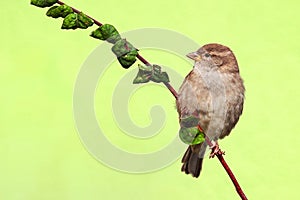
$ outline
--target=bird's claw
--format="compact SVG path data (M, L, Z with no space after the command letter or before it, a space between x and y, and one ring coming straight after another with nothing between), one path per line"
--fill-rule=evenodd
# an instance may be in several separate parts
M213 158L217 155L225 155L225 151L221 151L221 149L219 147L218 143L213 141L212 140L213 146L210 147L211 151L212 150L210 154L209 158Z

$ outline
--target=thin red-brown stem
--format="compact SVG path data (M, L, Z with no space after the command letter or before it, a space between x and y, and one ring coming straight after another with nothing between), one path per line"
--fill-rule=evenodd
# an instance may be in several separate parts
M220 148L216 154L216 155L223 167L226 171L233 183L235 187L237 192L241 198L243 200L247 200L247 198L239 184L233 173L228 165L225 160L223 156L224 153L223 153ZM205 139L206 143L210 146L208 147L213 147L213 145L209 138L206 135ZM200 132L202 130L200 126L199 128Z
M151 66L151 64L144 58L139 54L137 54L137 58L143 63L148 66Z
M169 90L173 95L175 98L176 100L178 97L178 95L175 89L167 82L163 82L164 84Z
M247 200L247 198L239 184L233 173L228 165L224 159L222 151L221 152L220 148L216 155L222 165L226 171L233 183L235 187L237 192L241 198L243 200ZM176 91L169 83L165 82L164 83L164 84L169 90L177 100L178 94ZM144 58L139 54L138 53L137 57L142 63L148 66L151 66L151 64ZM102 23L87 15L87 17L88 17L93 20L96 25L101 26L102 26ZM213 147L213 145L208 137L205 138L207 143L210 147ZM80 13L80 11L75 8L71 7L75 13ZM56 2L61 5L66 4L61 1ZM202 133L202 129L199 125L199 129Z

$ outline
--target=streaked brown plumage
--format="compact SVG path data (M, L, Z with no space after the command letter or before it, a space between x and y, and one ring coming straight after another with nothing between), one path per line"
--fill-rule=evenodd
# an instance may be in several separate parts
M186 56L196 61L193 69L186 77L179 90L178 97L176 104L180 119L193 115L199 118L199 124L207 136L211 139L215 141L223 138L229 134L236 124L243 110L244 94L245 89L241 77L240 77L238 65L235 57L233 53L228 47L218 44L208 44L203 46L195 52L192 52ZM204 142L200 144L189 146L182 160L183 164L182 171L195 177L200 175L204 153L207 146Z

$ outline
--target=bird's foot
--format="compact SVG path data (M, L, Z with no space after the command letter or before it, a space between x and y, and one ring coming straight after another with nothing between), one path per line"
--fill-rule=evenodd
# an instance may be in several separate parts
M221 149L220 149L217 141L212 141L213 146L210 147L211 151L209 158L213 158L217 155L225 155L225 151L221 151Z

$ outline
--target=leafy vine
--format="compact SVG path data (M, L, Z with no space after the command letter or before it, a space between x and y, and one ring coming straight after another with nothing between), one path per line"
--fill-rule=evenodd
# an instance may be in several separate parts
M32 5L43 8L50 7L46 13L47 17L58 18L64 18L61 28L64 29L87 29L95 24L100 26L89 35L96 39L104 40L113 44L112 51L117 56L118 60L122 67L127 69L135 63L138 58L144 65L138 65L139 70L137 75L133 82L135 84L148 83L146 82L152 81L158 83L162 83L166 86L176 99L178 95L174 88L169 83L170 81L167 73L161 71L161 67L157 65L152 65L138 53L138 49L136 48L125 39L122 39L119 33L115 27L109 24L103 24L80 11L58 0L31 0ZM185 143L192 145L201 143L205 140L210 147L214 147L209 138L205 136L202 129L198 124L197 118L191 116L181 121L181 128L179 132L181 140ZM230 168L223 157L224 153L219 149L216 155L232 181L238 193L242 200L247 200L247 198Z

